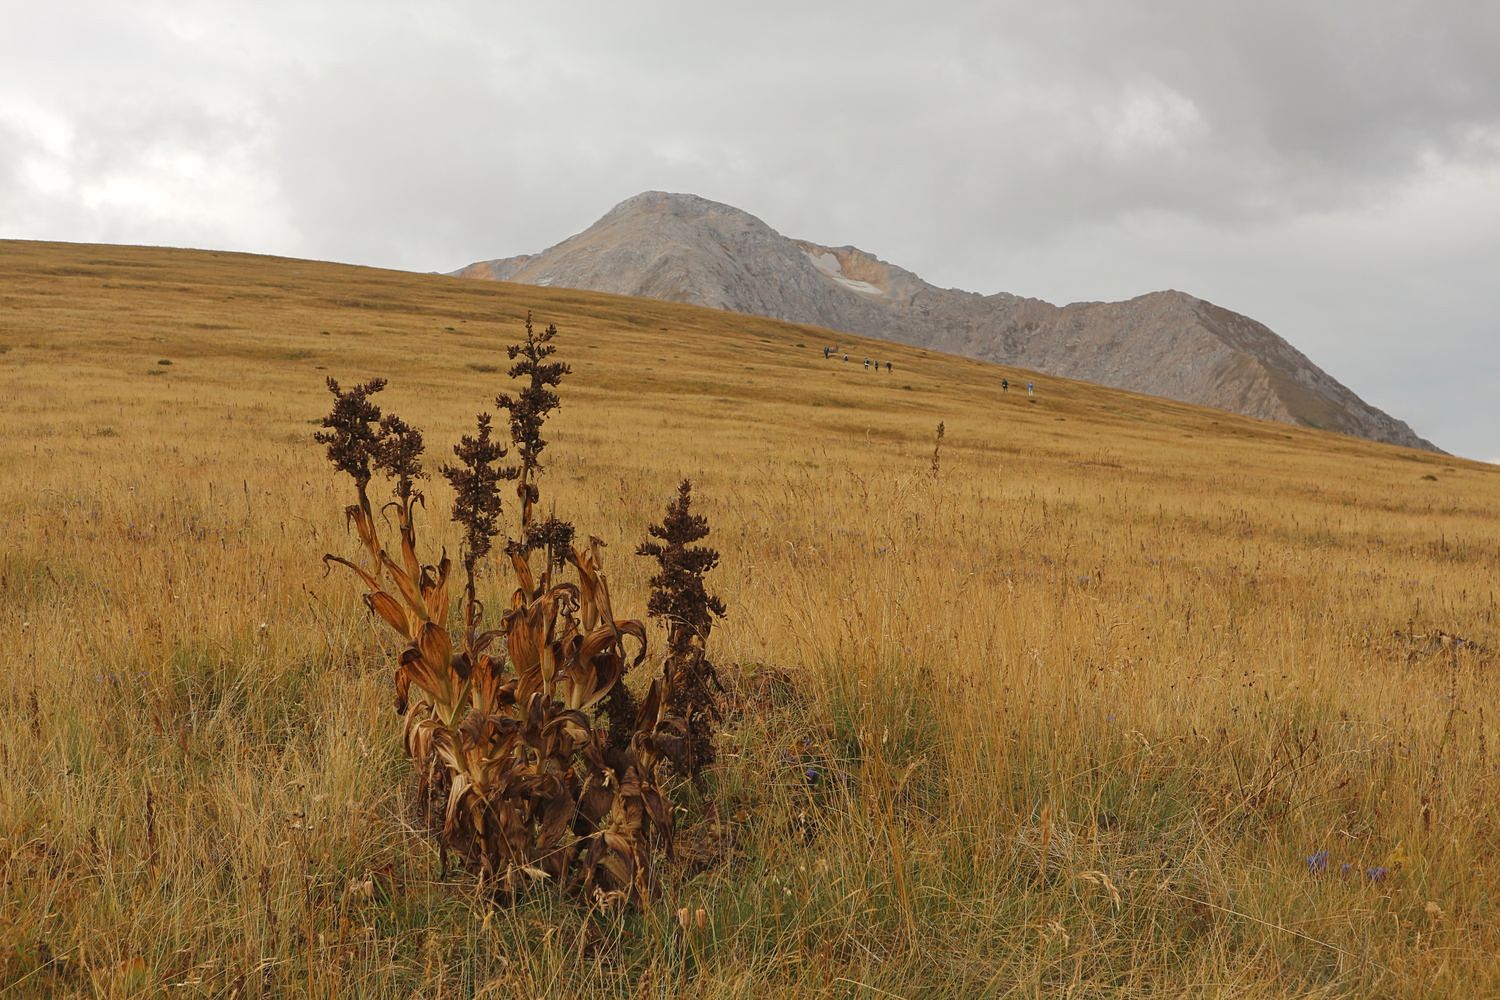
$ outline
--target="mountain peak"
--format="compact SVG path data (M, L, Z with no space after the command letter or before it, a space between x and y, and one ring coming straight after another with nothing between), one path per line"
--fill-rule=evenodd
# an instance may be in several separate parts
M705 198L695 194L648 190L626 199L614 206L600 221L635 214L664 212L681 216L688 216L718 213L746 216L750 214L732 206Z
M586 230L541 253L474 263L456 275L574 288L692 303L917 345L1039 371L1411 447L1433 448L1406 425L1369 405L1262 324L1175 289L1150 292L1124 302L1081 302L1062 307L1006 293L986 295L937 287L865 250L789 239L746 211L693 194L648 190L623 201Z

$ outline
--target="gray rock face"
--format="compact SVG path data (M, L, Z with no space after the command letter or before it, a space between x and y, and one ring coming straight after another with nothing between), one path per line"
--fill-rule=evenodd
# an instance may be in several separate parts
M541 253L476 263L452 273L458 276L591 290L683 302L808 324L960 354L1272 420L1294 423L1405 446L1437 450L1403 423L1364 402L1263 324L1183 293L1164 290L1117 303L1076 303L1062 307L1005 293L986 295L932 286L915 275L851 246L829 247L783 236L749 213L692 195L647 192L622 202L590 228Z

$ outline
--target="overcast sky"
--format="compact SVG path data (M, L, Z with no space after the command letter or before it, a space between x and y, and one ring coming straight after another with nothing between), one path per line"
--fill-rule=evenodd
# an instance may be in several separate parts
M617 202L647 188L691 192L742 207L789 236L860 246L941 285L1073 301L1179 288L1265 322L1351 388L1451 452L1500 461L1500 1L1486 0L1053 0L1049 2L717 4L636 0L632 3L126 2L0 2L0 237L179 245L256 251L428 271L544 248L587 226Z

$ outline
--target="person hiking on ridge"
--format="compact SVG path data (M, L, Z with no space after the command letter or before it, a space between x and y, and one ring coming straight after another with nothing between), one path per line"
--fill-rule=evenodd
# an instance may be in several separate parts
M1002 378L1002 392L1008 392L1009 386L1008 378Z

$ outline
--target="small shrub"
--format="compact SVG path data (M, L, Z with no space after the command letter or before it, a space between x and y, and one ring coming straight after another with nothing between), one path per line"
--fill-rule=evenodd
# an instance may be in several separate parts
M159 359L156 363L161 366L170 366L174 363L169 359Z
M407 641L395 674L395 708L404 717L403 740L418 774L418 809L440 842L504 897L535 881L582 891L598 902L642 904L657 892L656 854L671 851L676 818L656 775L662 760L681 758L693 721L672 715L671 677L654 679L638 706L622 681L646 657L646 631L642 622L615 618L604 573L599 538L578 545L571 522L537 515L546 417L560 404L555 390L570 368L552 359L555 326L536 334L528 315L525 340L507 349L522 389L494 400L508 417L510 447L495 439L493 415L484 412L453 450L456 462L440 469L456 491L452 517L464 532L460 558L465 580L457 622L452 624L451 560L444 554L435 565L420 560L415 513L422 506L422 433L374 403L387 382L378 378L346 390L327 379L335 404L316 435L336 469L352 478L357 498L344 511L366 553L361 562L329 554L324 561L346 567L365 584L365 605ZM499 548L517 585L494 627L486 627L486 609L477 596L476 578L501 533L501 485L515 483L519 531ZM388 479L394 498L381 507L395 513L396 546L388 549L381 537L369 493L376 472Z

